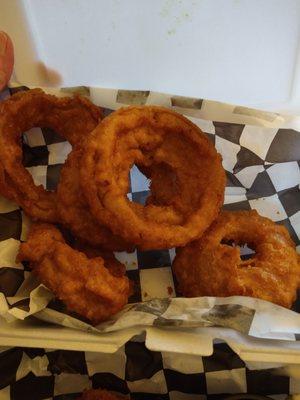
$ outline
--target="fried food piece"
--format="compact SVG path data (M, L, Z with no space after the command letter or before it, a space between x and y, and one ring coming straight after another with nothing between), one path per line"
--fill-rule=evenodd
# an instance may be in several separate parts
M118 260L116 258L112 252L107 250L101 249L97 247L93 247L77 239L76 238L71 247L76 250L83 253L90 259L98 257L102 257L105 261L105 267L108 268L112 275L117 276L124 276L126 272L126 268L124 264L123 264Z
M124 400L129 398L119 395L113 393L106 390L100 389L91 389L83 392L82 395L76 400Z
M70 230L77 238L93 246L99 246L103 249L114 251L132 251L134 246L127 242L121 237L113 234L110 229L99 223L91 214L84 196L81 189L79 172L80 164L80 160L82 156L82 148L75 148L70 153L61 171L59 184L57 190L57 196L58 200L57 205L60 218L64 226Z
M218 296L222 297L239 295L259 298L290 308L295 300L300 281L300 268L299 257L295 250L295 246L286 228L273 222L267 218L261 216L254 210L249 211L222 212L219 217L200 240L191 243L184 248L178 250L173 265L173 269L179 284L179 290L185 297L210 296ZM247 244L256 251L250 259L241 260L239 246ZM233 240L236 245L234 248L230 244Z
M45 190L42 185L36 186L31 175L22 164L22 148L20 139L23 133L33 127L47 127L53 129L73 145L79 145L86 136L98 123L102 115L101 110L84 97L68 97L60 98L46 94L40 88L16 93L8 99L0 103L0 193L9 199L14 201L23 208L26 213L34 219L49 222L58 222L58 216L56 206L56 193Z
M95 324L105 320L122 309L127 304L131 287L128 279L124 274L125 270L121 271L112 260L112 255L106 259L99 256L90 259L83 253L71 248L64 240L59 230L52 225L46 224L36 224L31 227L27 242L21 244L18 256L18 261L29 261L31 267L42 283L54 292L56 297L63 301L70 311L74 311L83 316Z
M128 241L133 243L141 249L158 249L184 245L190 241L200 237L216 217L223 202L225 183L225 175L221 162L221 158L210 141L206 137L199 128L183 116L163 107L149 106L123 108L113 113L102 121L87 139L81 163L81 184L92 213L97 220ZM127 197L129 171L135 163L152 181L152 187L159 184L160 174L164 174L164 184L166 188L166 195L158 196L156 192L146 206L129 201Z

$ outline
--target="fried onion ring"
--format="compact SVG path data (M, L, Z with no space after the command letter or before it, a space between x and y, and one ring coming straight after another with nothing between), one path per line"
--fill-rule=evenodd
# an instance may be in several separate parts
M222 212L219 217L200 240L191 243L184 248L178 250L173 265L173 269L179 284L179 290L185 297L210 296L218 296L222 297L239 295L259 298L290 308L295 300L300 280L300 267L299 258L296 252L294 244L286 228L273 222L267 218L261 216L254 210L249 211ZM239 246L246 244L255 250L255 254L247 260L241 260ZM232 241L238 246L233 247L228 244Z
M56 196L55 192L46 191L42 186L36 186L31 175L22 164L22 148L20 139L23 133L33 127L47 127L53 129L73 145L79 145L84 137L97 125L102 114L99 108L94 105L86 98L77 96L72 98L68 97L60 98L46 94L40 88L23 92L18 92L0 104L0 194L14 201L23 208L26 213L34 219L50 222L57 222L58 218L56 206Z
M82 188L90 206L91 212L99 222L107 226L115 233L142 249L158 249L184 245L190 241L200 237L216 217L223 202L225 183L225 175L221 162L221 158L212 144L197 126L181 115L163 107L149 106L141 106L121 109L107 116L89 136L85 147L80 171ZM127 195L129 185L128 178L129 172L134 163L151 178L151 170L165 170L169 189L173 193L165 199L154 200L145 206L129 201Z
M98 223L90 212L80 186L80 177L78 173L80 166L80 160L82 156L82 148L77 148L72 150L61 170L59 183L57 190L57 202L58 212L63 225L67 228L79 239L93 246L99 246L103 249L114 251L132 251L134 247L119 236L113 234L110 229Z
M85 254L89 259L99 257L103 258L105 261L105 267L109 269L113 276L123 276L126 272L126 268L124 264L117 260L112 251L104 250L97 247L93 247L75 238L70 246L74 249Z
M78 313L95 324L105 320L122 309L127 304L131 289L130 280L124 275L125 269L120 268L120 263L114 259L112 254L106 259L99 256L90 258L83 253L70 247L65 242L59 230L50 224L35 224L31 228L26 242L21 244L17 260L22 261L29 261L31 267L42 283L46 286L61 300L65 303L69 310Z

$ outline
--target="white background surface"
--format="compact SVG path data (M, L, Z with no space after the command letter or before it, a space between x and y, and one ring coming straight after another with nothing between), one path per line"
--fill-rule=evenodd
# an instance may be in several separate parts
M16 51L16 77L24 83L51 85L71 85L82 84L113 88L146 89L205 98L245 105L277 110L300 111L300 58L299 43L300 21L300 0L101 0L0 0L0 29L7 31L13 38Z

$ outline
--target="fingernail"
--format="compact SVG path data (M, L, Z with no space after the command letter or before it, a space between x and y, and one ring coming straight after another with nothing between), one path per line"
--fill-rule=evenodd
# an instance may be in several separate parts
M6 50L7 44L7 35L4 33L6 32L0 31L0 56L3 56Z

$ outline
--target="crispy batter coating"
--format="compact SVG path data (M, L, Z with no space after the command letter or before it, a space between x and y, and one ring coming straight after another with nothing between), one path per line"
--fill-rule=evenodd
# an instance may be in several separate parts
M58 200L57 205L60 218L63 224L79 239L93 246L100 246L104 249L114 251L129 251L133 250L133 246L121 237L113 234L110 229L99 223L90 212L89 208L81 189L79 172L80 164L80 160L82 156L82 149L77 147L72 150L67 159L61 171L59 184L57 190L57 196Z
M112 113L101 122L88 138L85 146L80 169L83 192L87 199L92 213L98 221L109 227L114 233L135 244L142 249L168 248L176 246L183 246L190 241L200 237L216 217L223 202L225 183L225 176L220 157L212 144L197 126L183 116L163 107L149 106L124 108ZM146 206L129 201L127 197L129 171L135 163L152 181L152 187L160 185L159 180L162 173L164 177L165 195L160 194L156 191Z
M110 273L115 276L124 276L126 272L126 268L124 264L117 260L113 253L110 251L91 246L83 242L76 238L73 242L71 247L76 250L83 253L90 259L98 257L104 258L105 262L105 267L109 269Z
M102 115L101 110L84 97L68 97L60 98L46 94L40 88L23 92L18 92L0 104L0 194L14 201L22 207L26 213L34 219L50 222L58 222L58 217L56 206L56 193L45 190L42 185L36 186L31 175L22 164L22 148L20 139L23 133L33 127L48 127L54 130L73 145L78 144L98 123Z
M119 395L113 393L106 390L100 389L91 389L83 392L82 395L76 400L124 400L129 398Z
M300 268L299 257L295 250L295 246L286 228L273 222L267 218L261 216L254 210L249 211L222 212L219 217L200 240L191 243L184 248L178 250L173 265L173 269L178 280L181 293L187 297L208 296L218 296L222 297L240 295L259 298L290 308L296 298L296 294L300 281ZM255 254L247 260L241 260L239 246L246 244L255 250ZM237 246L233 247L229 244L232 240Z
M106 260L99 256L90 259L83 253L70 247L65 242L59 230L52 225L46 224L35 224L30 230L27 242L21 244L17 260L30 262L31 267L42 283L50 289L58 298L64 302L70 311L74 311L88 319L94 324L105 320L122 309L127 303L131 288L128 278L124 275L125 269L121 270L117 261L112 262L112 255Z

